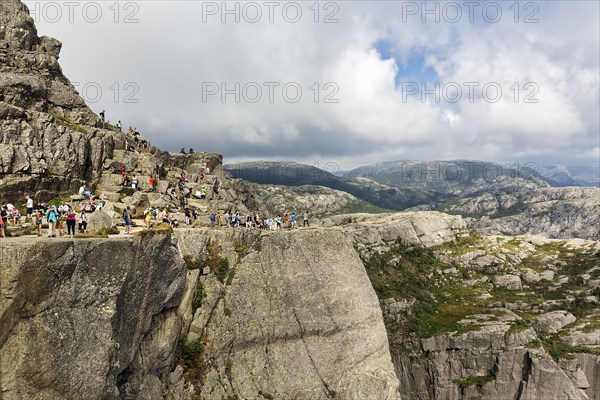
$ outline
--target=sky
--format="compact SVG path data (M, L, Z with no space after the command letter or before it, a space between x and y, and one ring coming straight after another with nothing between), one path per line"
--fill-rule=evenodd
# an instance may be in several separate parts
M456 2L388 1L207 2L193 1L43 1L26 1L41 35L53 36L63 43L60 60L63 70L95 112L106 110L107 120L136 128L155 145L175 152L182 147L222 153L227 163L256 160L291 160L318 166L335 164L340 170L391 160L450 160L457 159L550 164L599 164L600 149L600 1L460 1Z

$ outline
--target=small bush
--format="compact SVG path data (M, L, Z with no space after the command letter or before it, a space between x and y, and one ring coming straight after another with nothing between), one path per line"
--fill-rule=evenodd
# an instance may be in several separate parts
M197 309L201 307L203 298L204 298L205 294L203 285L201 279L197 279L196 287L192 301L192 315L194 315Z
M227 259L225 258L221 258L217 267L216 269L215 267L214 273L221 283L224 283L226 278L229 271L229 263Z
M185 337L182 337L179 342L178 349L178 363L182 365L185 371L185 374L188 379L194 382L201 382L206 370L206 363L204 359L204 354L205 346L200 338L189 342Z
M471 376L465 379L458 380L453 381L462 388L464 388L475 385L482 386L489 382L495 380L495 376L492 372L491 374L482 376Z
M197 259L192 256L192 255L188 254L183 256L183 258L185 262L188 269L189 270L203 269L203 264L202 260Z

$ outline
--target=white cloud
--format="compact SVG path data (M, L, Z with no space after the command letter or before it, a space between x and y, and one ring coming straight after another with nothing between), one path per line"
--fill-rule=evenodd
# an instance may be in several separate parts
M227 159L282 158L305 160L339 160L347 166L400 158L545 159L581 159L583 150L598 145L599 128L598 116L600 87L598 2L543 2L535 24L515 24L507 7L500 23L468 22L465 15L460 23L422 23L418 17L403 19L401 2L339 2L338 24L314 23L309 3L303 3L303 17L298 24L287 23L276 13L276 22L252 23L221 23L216 16L202 24L202 2L138 2L137 24L114 23L106 2L104 19L94 25L78 19L72 25L65 20L55 24L39 21L40 33L57 37L64 43L61 61L68 77L81 83L97 81L103 88L103 98L91 108L107 110L108 118L139 127L154 143L175 150L183 146L222 152ZM496 104L483 100L480 91L472 104L465 91L459 103L435 102L430 95L424 104L418 95L404 99L395 79L399 69L414 68L408 61L415 51L423 53L426 64L435 70L442 85L452 82L498 83L504 95ZM234 102L231 94L223 104L218 94L202 102L203 82L226 83L229 88L254 81L263 87L263 100L255 104L246 101ZM280 88L287 82L297 82L302 89L302 99L295 104L284 100ZM381 38L391 42L396 59L382 60L372 45ZM128 81L139 85L138 104L124 103L124 86ZM524 104L524 96L533 91L522 86L531 81L539 88L537 104ZM336 103L323 103L324 96L335 91L323 88L328 81L337 84ZM279 82L273 103L266 101L267 92L263 82ZM119 101L114 102L112 86L116 81L121 90ZM520 100L515 102L512 84L519 82ZM584 159L594 162L597 153L586 151ZM319 100L315 104L313 85L319 83Z

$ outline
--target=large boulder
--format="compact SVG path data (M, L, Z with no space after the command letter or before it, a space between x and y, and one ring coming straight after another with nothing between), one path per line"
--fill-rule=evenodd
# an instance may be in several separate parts
M93 232L97 233L103 229L112 227L115 215L110 215L109 213L102 210L98 210L88 215L88 222L87 229L89 232Z
M563 310L559 310L546 313L538 316L533 324L534 328L539 331L551 333L556 333L564 327L569 324L576 321L576 317L567 311Z

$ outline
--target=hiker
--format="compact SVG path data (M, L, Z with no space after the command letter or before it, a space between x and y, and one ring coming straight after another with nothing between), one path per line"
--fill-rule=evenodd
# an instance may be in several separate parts
M127 206L125 210L123 212L123 217L125 224L125 234L127 235L131 234L132 224L132 219L131 215L130 206Z
M28 195L26 195L26 210L27 210L26 214L28 219L32 219L33 217L33 205L34 207L33 199Z
M101 200L102 204L105 204L109 199L106 193L102 193L101 196Z
M195 210L192 210L193 223L196 224L197 222L199 213L198 213L197 209L193 209Z
M308 226L309 228L309 212L307 211L305 211L302 216L303 218L303 227Z
M216 219L216 215L213 211L213 213L211 213L210 218L211 227L215 228Z
M58 213L55 205L53 205L46 213L45 215L47 219L48 223L48 237L56 237L55 228L55 226L58 221Z
M185 155L186 153L187 155L185 148L182 147L180 150L180 153Z
M64 232L61 221L60 222L60 217L59 217L56 222L55 227L55 232L59 233L58 234L58 236L63 236Z
M86 232L87 228L87 213L85 209L85 208L81 211L80 215L79 224L79 230L84 233Z
M73 209L70 209L67 213L67 221L66 219L68 233L67 233L70 237L74 237L75 233L76 217L76 215Z
M194 154L194 151L192 147L190 147L189 150L188 154Z
M161 172L161 166L158 164L156 164L155 168L155 172L157 176L157 178L160 178Z
M105 110L102 110L99 114L102 121L103 122L105 122Z
M200 195L200 199L206 199L207 191L207 190L204 186L201 190Z
M151 191L155 191L155 180L153 176L150 176L149 181L148 183Z
M191 225L191 210L189 208L185 208L184 212L185 218L185 224L187 225Z
M222 226L221 211L219 211L216 218L217 226L219 229Z
M6 207L7 206L2 206L1 210L0 211L0 233L3 239L4 237L5 239L5 233L7 221L8 213Z
M122 131L122 124L120 120L119 120L116 125L116 127L120 130L118 131Z
M162 220L163 223L167 223L168 225L170 223L168 213L166 207L159 215L159 219Z
M136 190L138 189L138 180L135 174L134 174L131 180L131 187Z
M41 210L38 210L36 213L35 218L35 222L37 229L37 236L40 237L42 236L42 231L43 217L44 215Z
M230 226L230 215L228 211L226 211L224 215L225 219L225 225L228 229Z
M151 223L153 216L153 212L151 208L147 208L144 214L144 219L146 224L146 228L149 229L151 228Z
M284 228L288 228L289 227L288 223L289 225L289 217L288 213L285 213L284 217L283 218L283 226Z
M292 213L291 216L291 224L290 228L292 229L296 228L296 215L293 211Z

